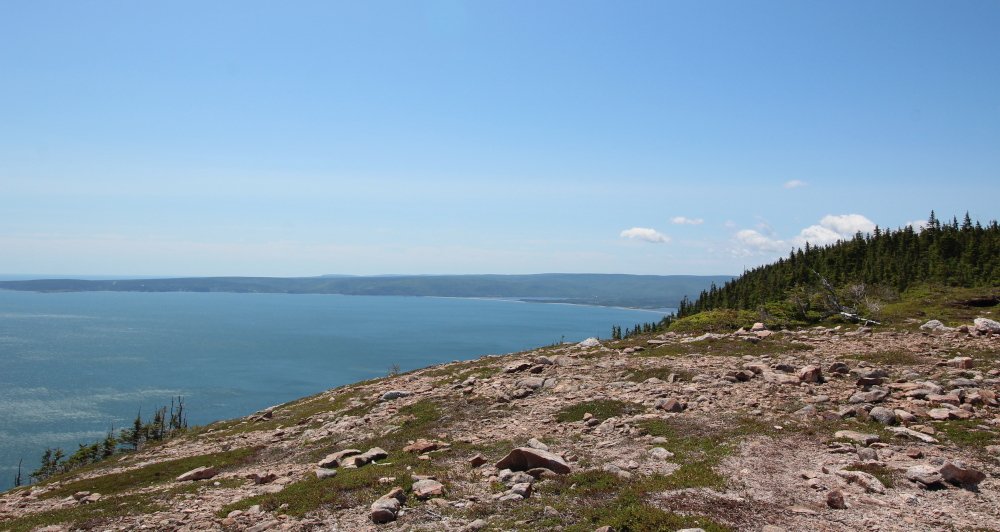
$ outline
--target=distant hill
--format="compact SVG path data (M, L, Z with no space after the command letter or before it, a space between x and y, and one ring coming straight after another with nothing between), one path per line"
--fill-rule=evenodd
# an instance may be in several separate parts
M463 297L508 298L539 301L642 308L676 308L682 299L697 294L714 283L730 281L731 276L588 274L536 274L532 275L450 275L353 277L345 276L331 276L296 278L264 277L222 277L108 280L44 279L13 281L0 281L0 289L46 292L97 291L278 293Z

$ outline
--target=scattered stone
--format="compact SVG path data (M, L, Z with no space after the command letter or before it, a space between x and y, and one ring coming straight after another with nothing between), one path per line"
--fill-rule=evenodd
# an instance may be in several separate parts
M444 491L444 485L436 480L426 479L415 482L412 486L412 491L417 498L422 500L437 496L443 495Z
M469 459L469 463L472 468L477 468L487 463L486 457L481 456L483 455L478 453Z
M828 369L829 373L845 375L850 373L850 367L846 363L837 361L831 364Z
M960 462L946 462L940 469L940 474L943 480L955 485L974 490L986 477L985 473L975 469Z
M514 362L508 365L503 369L504 373L514 373L522 371L528 369L533 366L530 362L521 360Z
M940 487L943 478L939 471L940 468L925 464L920 464L909 467L906 471L905 475L908 480L915 482L922 487L926 489L932 489L936 487Z
M535 468L540 467L550 470L558 474L569 474L571 470L569 466L562 457L551 452L535 449L528 447L522 447L514 449L505 457L496 464L497 469L510 469L514 471L524 471Z
M407 452L421 454L439 449L440 443L436 441L432 441L424 439L419 439L403 448L404 452Z
M821 367L814 365L808 365L798 371L798 377L801 382L812 383L819 383L823 382Z
M974 327L976 331L983 333L997 334L1000 333L1000 322L985 318L974 318Z
M875 403L880 402L890 395L888 391L877 388L873 388L869 391L863 392L858 392L852 395L848 400L848 402L853 404L868 403Z
M868 434L850 430L839 430L833 436L838 439L846 439L866 445L881 441L878 435Z
M391 522L396 520L402 504L395 498L385 497L377 500L371 505L370 519L377 524L382 524Z
M549 447L545 444L535 438L530 438L527 443L527 446L532 448L544 451L548 451Z
M956 357L947 361L947 364L951 367L961 369L972 369L974 365L973 359L970 357Z
M925 443L934 444L938 443L938 440L929 435L904 427L889 427L888 430L892 431L896 437L908 438L918 440Z
M951 410L946 408L936 408L928 411L927 415L932 419L941 421L949 419Z
M679 413L684 411L687 407L685 403L675 398L661 399L656 400L654 403L654 408L660 409L668 412Z
M592 337L584 340L578 343L577 346L579 348L588 348L597 347L601 345L599 339Z
M857 484L869 492L878 493L885 493L885 486L877 478L870 474L863 471L838 470L835 474L850 483Z
M479 531L484 529L488 526L488 522L482 519L477 519L464 526L461 530L464 532L474 532Z
M868 414L873 419L884 425L892 425L896 423L897 419L895 413L890 409L879 406L873 408Z
M848 505L846 505L843 493L839 490L831 490L827 495L826 500L827 506L833 509L846 509Z
M177 477L176 480L180 482L187 481L194 481L214 478L219 472L214 467L202 466L187 472Z
M316 477L321 480L334 477L337 473L337 469L325 468L316 468L315 473Z
M661 447L656 447L649 450L648 453L652 458L660 460L668 460L674 457L674 454L667 450Z
M384 402L390 401L410 396L412 392L401 390L394 390L385 392L381 395L380 400Z

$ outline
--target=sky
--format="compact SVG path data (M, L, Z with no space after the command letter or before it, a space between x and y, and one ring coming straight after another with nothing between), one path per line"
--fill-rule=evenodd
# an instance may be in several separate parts
M734 274L772 260L807 242L822 245L876 226L896 228L926 220L932 208L940 218L969 215L985 222L1000 214L1000 1L843 1L425 1L30 1L0 0L0 273L51 275L268 275L594 272L646 274Z

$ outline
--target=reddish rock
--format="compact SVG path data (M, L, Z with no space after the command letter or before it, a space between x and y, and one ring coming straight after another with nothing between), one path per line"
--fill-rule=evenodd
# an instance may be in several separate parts
M822 371L820 367L815 365L808 365L798 371L798 377L801 382L812 383L818 383L822 382Z
M833 509L846 509L847 507L844 497L842 492L838 490L833 490L827 493L826 502L829 507Z
M971 489L973 489L986 478L986 475L982 472L966 465L960 462L946 462L939 471L942 478L946 481L953 484Z
M535 449L528 447L514 448L510 453L496 464L497 469L509 469L513 471L525 471L539 467L547 469L559 474L569 474L571 470L569 466L562 457L551 452Z
M178 481L192 481L203 480L212 478L218 474L218 470L212 467L200 467L182 474L175 479Z

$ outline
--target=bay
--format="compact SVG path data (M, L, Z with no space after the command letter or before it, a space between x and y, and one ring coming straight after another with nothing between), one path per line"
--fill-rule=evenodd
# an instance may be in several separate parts
M23 459L24 477L35 468L45 447L62 447L70 455L77 445L101 439L110 427L117 431L141 411L144 415L182 395L193 426L235 417L344 384L385 375L394 364L404 371L454 360L518 351L564 341L576 342L591 336L608 337L613 324L626 328L638 323L658 321L664 312L599 307L492 300L379 296L192 293L84 292L56 294L0 291L0 490L11 487L19 459Z

